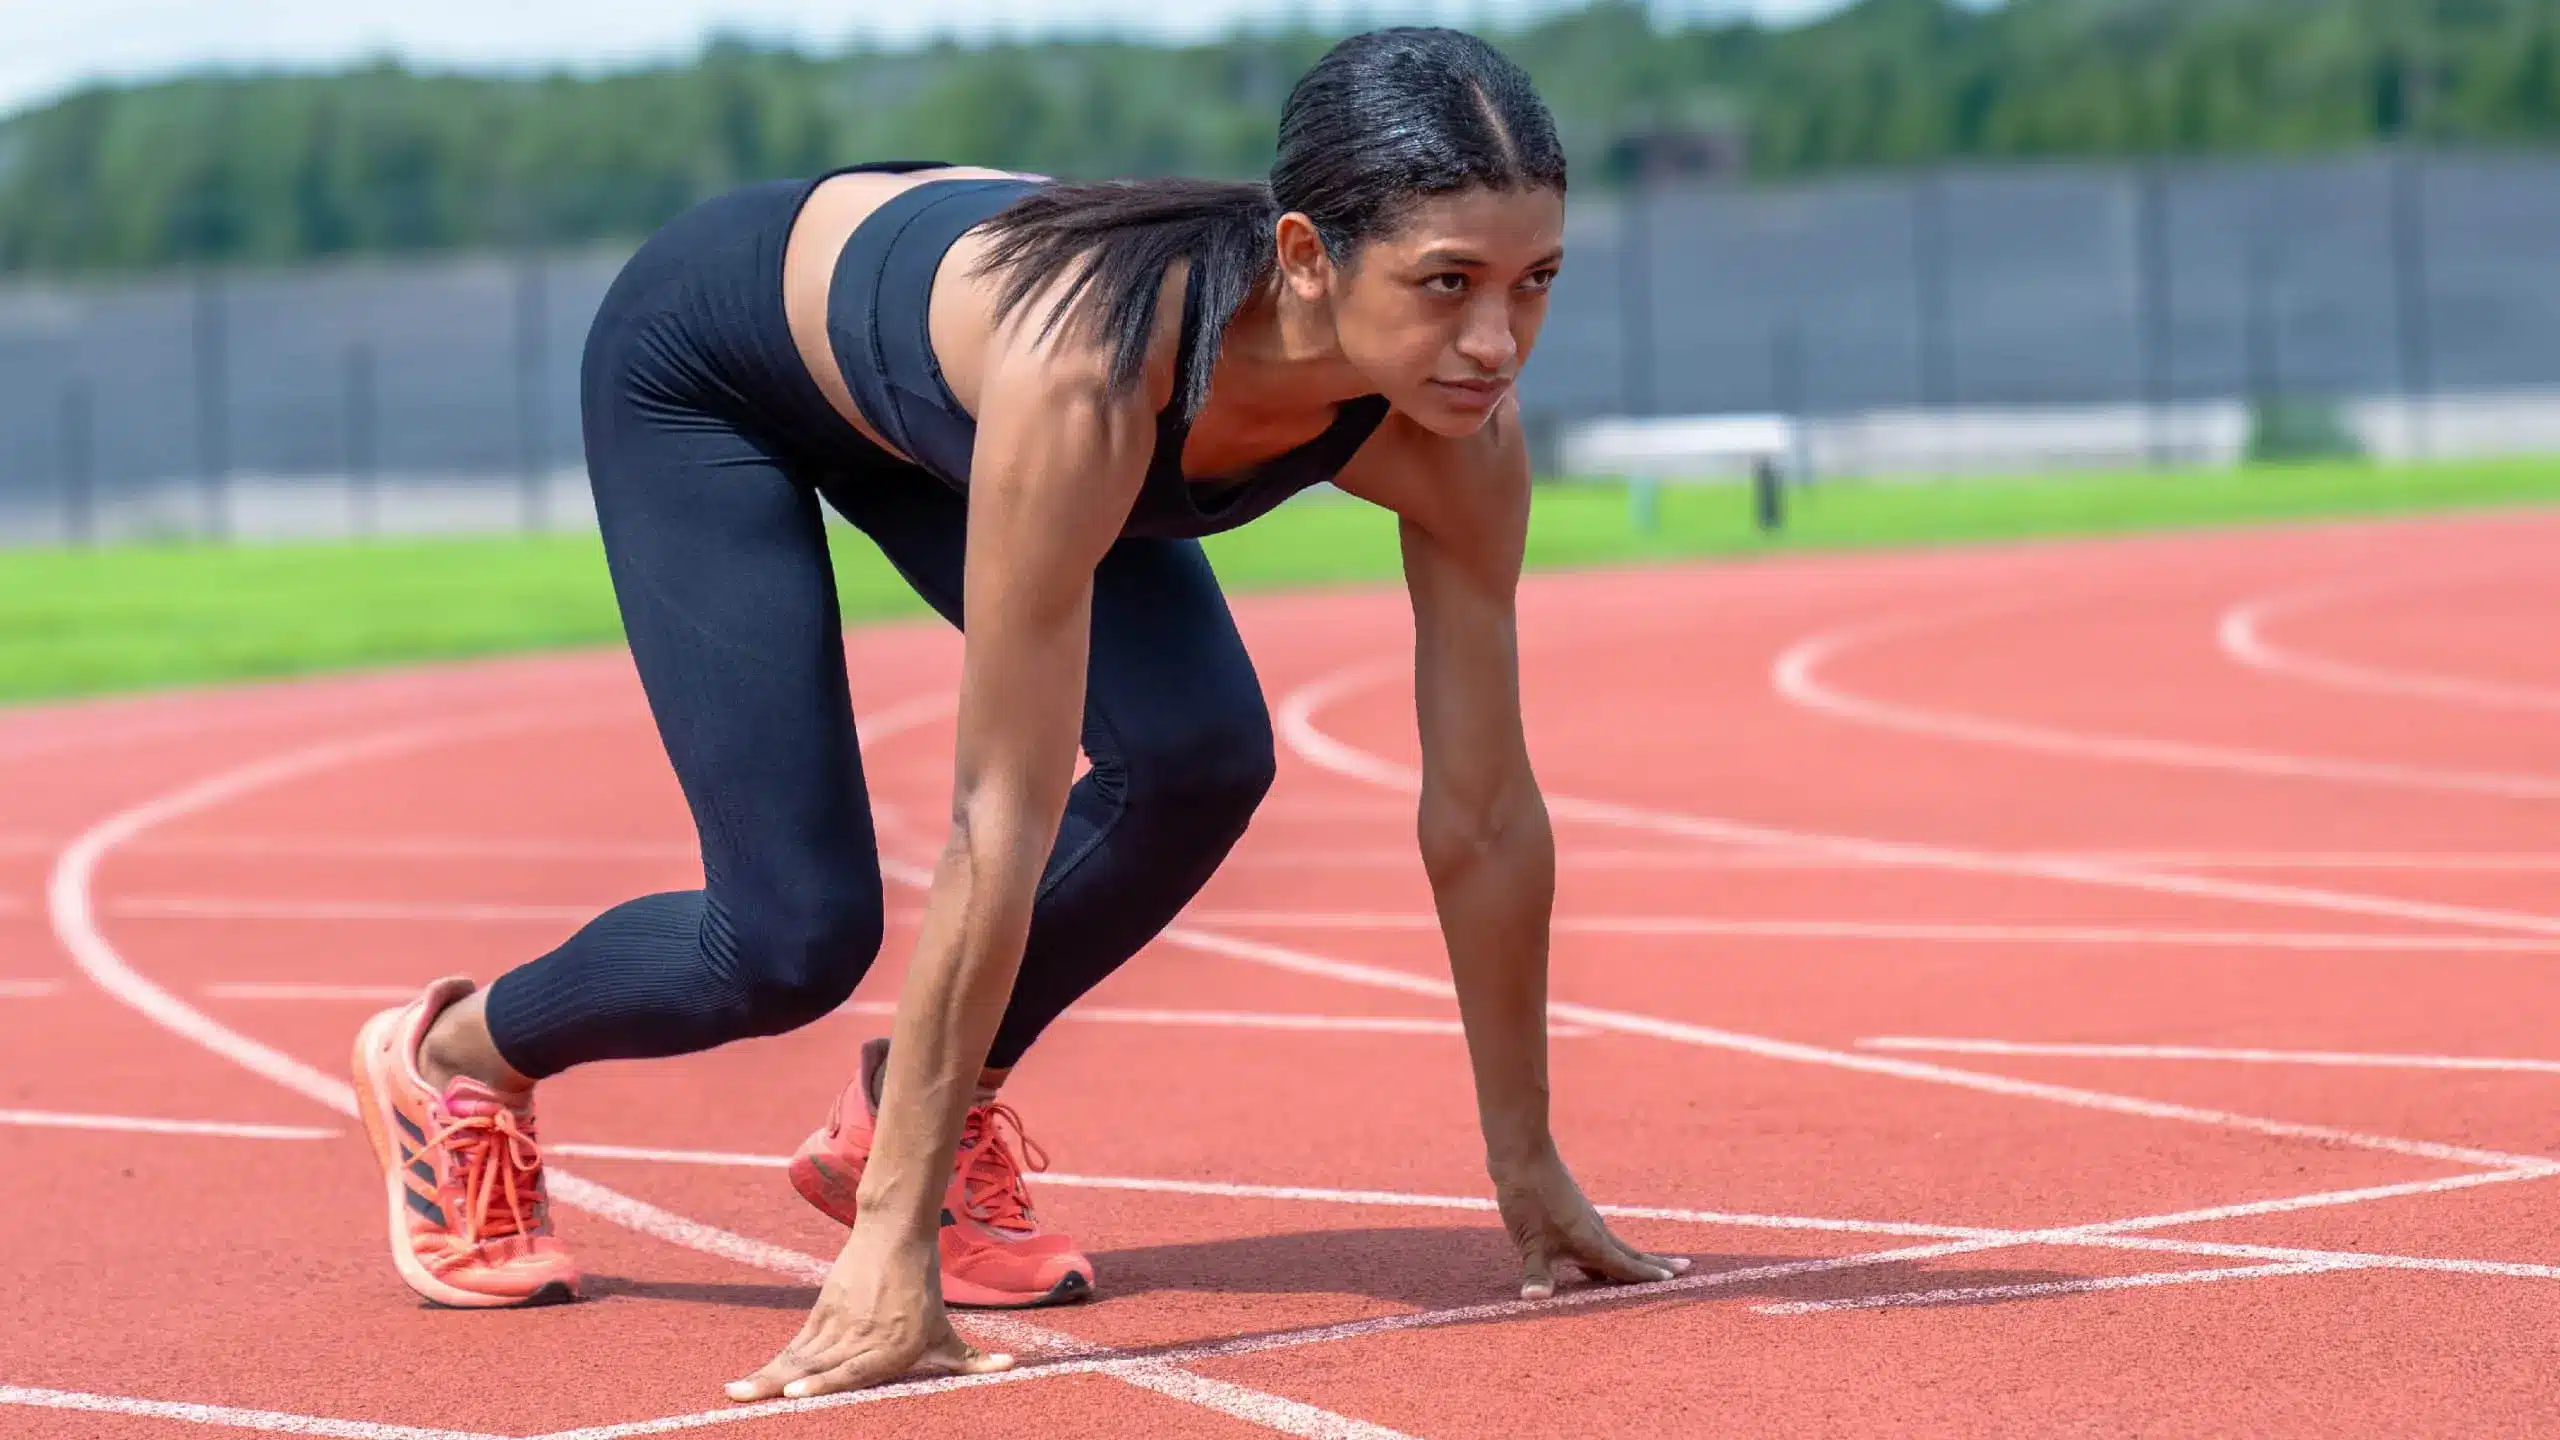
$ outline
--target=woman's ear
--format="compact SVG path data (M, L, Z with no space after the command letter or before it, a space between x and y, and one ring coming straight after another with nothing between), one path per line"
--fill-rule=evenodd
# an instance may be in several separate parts
M1314 223L1305 214L1292 211L1281 216L1276 223L1276 257L1282 279L1301 301L1316 302L1328 297L1336 281L1336 269Z

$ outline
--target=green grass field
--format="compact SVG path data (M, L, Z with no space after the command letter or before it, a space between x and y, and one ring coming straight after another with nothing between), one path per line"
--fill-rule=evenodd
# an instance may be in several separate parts
M0 699L22 700L525 650L617 643L620 631L598 544L591 534L227 547L175 545L0 552ZM1591 566L1805 549L1948 543L2269 521L2317 516L2560 502L2560 459L2396 468L2342 465L1895 484L1828 482L1791 493L1787 528L1771 537L1755 529L1742 487L1674 488L1663 495L1658 530L1636 534L1623 490L1595 486L1545 487L1539 494L1529 558L1536 568ZM1392 517L1352 501L1308 500L1208 544L1219 573L1236 590L1392 580L1398 563ZM860 536L841 531L836 573L848 621L921 613L923 607Z

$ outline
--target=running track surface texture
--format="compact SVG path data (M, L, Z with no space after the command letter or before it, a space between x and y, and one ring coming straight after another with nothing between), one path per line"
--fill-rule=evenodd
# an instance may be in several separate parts
M889 952L846 1010L802 1032L673 1062L596 1066L546 1089L563 1227L592 1279L586 1304L495 1315L424 1309L394 1279L341 1065L363 1014L438 973L496 974L624 896L698 881L686 817L623 655L515 660L0 715L0 1292L0 1434L161 1438L235 1430L346 1437L1013 1435L2553 1434L2560 1422L2560 878L2560 515L2512 514L1533 579L1523 596L1526 705L1562 857L1553 965L1556 1128L1581 1181L1637 1243L1696 1258L1676 1282L1523 1303L1483 1176L1462 1050L1411 828L1415 757L1404 602L1392 591L1257 599L1240 605L1282 736L1282 780L1240 852L1180 924L1051 1032L1012 1094L1055 1169L1035 1183L1045 1214L1096 1253L1101 1297L1084 1307L963 1321L1022 1368L810 1402L733 1407L719 1393L793 1334L841 1235L792 1197L775 1165L825 1111L862 1037L885 1029L946 792L955 638L922 625L854 633L851 670L893 869Z

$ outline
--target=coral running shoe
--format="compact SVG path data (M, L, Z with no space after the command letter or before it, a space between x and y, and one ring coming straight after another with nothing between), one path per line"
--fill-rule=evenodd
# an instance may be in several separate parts
M450 1307L489 1308L556 1303L576 1298L579 1280L574 1264L553 1235L530 1097L508 1097L469 1077L455 1076L439 1095L421 1076L416 1060L423 1037L436 1017L475 988L468 978L448 978L432 983L418 999L375 1015L359 1032L351 1064L359 1111L382 1171L392 1257L402 1280L428 1301Z
M946 1305L971 1308L1032 1308L1079 1301L1093 1293L1094 1267L1068 1237L1041 1229L1029 1198L1016 1142L1035 1170L1046 1169L1047 1158L1023 1131L1018 1115L1007 1105L991 1102L968 1111L951 1183L943 1200L938 1261ZM863 1045L857 1076L836 1102L826 1126L811 1135L796 1152L787 1171L794 1187L812 1206L848 1227L855 1221L860 1178L872 1144L889 1041L877 1038Z

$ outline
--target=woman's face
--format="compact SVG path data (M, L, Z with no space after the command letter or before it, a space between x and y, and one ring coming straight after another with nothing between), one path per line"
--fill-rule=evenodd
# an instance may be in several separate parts
M1290 283L1307 297L1327 300L1342 354L1396 409L1434 433L1461 437L1479 429L1510 392L1543 324L1550 285L1561 264L1565 197L1553 189L1500 190L1481 188L1425 198L1391 231L1368 239L1338 267L1327 261L1310 225L1283 225L1281 264Z

